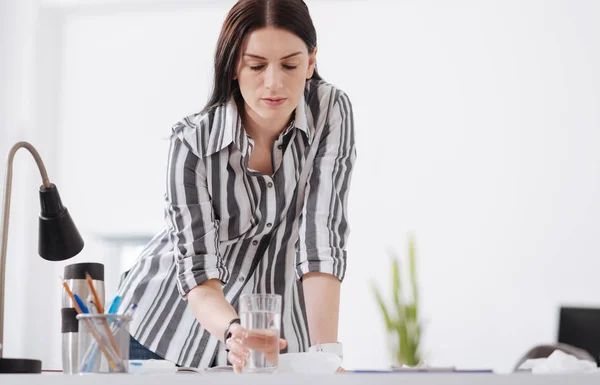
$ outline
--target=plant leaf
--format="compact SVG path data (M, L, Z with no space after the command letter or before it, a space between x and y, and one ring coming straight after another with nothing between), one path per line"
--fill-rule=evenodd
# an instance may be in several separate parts
M402 292L399 262L398 258L394 258L392 261L392 292L395 306L397 311L398 317L403 317L403 307L401 298Z
M415 306L415 313L418 306L418 288L416 266L416 249L414 236L411 235L409 239L409 267L410 275L412 290L412 295Z
M401 360L399 363L401 365L408 362L410 354L410 342L409 344L407 325L404 320L400 320L397 324L398 333L399 341L399 351L398 353Z
M372 289L373 291L379 306L382 312L386 326L387 330L393 330L393 325L384 301L379 290L376 285L375 282L372 282Z
M410 305L407 305L406 308L406 316L407 320L412 322L416 322L417 318L416 308L416 304L414 303Z

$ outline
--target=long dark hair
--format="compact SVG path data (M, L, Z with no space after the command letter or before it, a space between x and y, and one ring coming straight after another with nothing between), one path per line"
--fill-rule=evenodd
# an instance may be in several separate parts
M219 105L225 104L233 95L237 101L242 100L238 82L233 79L238 62L243 41L247 34L257 29L267 27L274 27L284 29L293 33L303 40L307 46L309 54L313 53L317 45L316 31L306 5L303 0L239 0L232 8L224 21L217 44L214 62L214 73L213 90L203 111L207 111ZM315 65L315 69L311 79L321 80Z

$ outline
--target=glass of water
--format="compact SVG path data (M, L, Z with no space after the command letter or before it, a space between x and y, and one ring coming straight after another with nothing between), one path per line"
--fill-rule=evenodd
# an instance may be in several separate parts
M248 361L248 365L244 368L244 372L249 373L272 373L276 371L278 365L281 316L281 296L277 294L244 294L240 297L239 314L242 327L246 329L248 334L244 342L250 351Z

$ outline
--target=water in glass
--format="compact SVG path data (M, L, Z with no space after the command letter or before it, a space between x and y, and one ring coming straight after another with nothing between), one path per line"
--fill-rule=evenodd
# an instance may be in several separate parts
M248 336L246 340L246 345L250 350L250 354L248 360L248 364L244 370L245 372L254 373L260 373L264 372L269 373L274 372L277 368L278 364L280 332L281 314L277 311L253 310L240 313L241 324L248 330Z

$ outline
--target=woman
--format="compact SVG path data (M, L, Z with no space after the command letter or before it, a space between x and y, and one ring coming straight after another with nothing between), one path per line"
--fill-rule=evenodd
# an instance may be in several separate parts
M347 198L356 155L351 103L346 95L321 79L316 70L316 33L307 7L302 0L240 0L231 9L224 23L216 48L213 92L203 112L185 118L173 127L168 164L166 200L166 227L146 247L120 286L121 311L134 302L139 306L131 326L133 359L164 358L183 366L206 367L231 363L238 372L244 367L249 346L243 344L245 331L238 323L236 309L239 296L244 293L276 293L282 295L281 350L292 352L320 349L341 354L341 345L337 340L340 287L346 268L346 245L348 237Z

